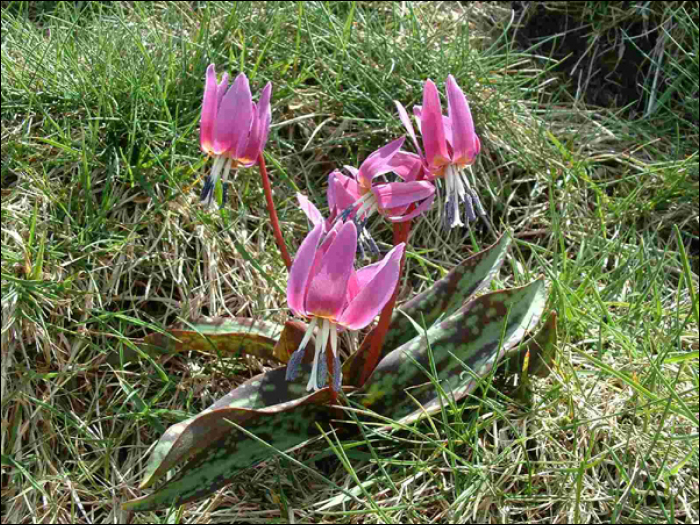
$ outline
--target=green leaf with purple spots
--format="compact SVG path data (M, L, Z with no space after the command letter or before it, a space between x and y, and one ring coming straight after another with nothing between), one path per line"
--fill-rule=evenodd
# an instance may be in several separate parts
M449 316L481 290L488 286L501 268L511 242L509 235L503 235L498 242L464 261L426 291L401 306L393 315L380 356L380 360L392 351L416 337L416 332L408 318L418 319L430 328L441 316ZM358 385L373 334L372 330L364 340L359 349L343 364L344 384Z
M265 321L242 318L233 318L193 324L186 328L170 328L165 334L157 333L148 335L144 341L144 349L156 349L169 354L190 351L196 351L224 356L244 354L284 364L301 341L305 328L304 324L299 322L288 322L284 326Z
M269 410L282 409L286 404L308 396L306 385L310 372L310 365L302 365L303 376L300 381L285 381L286 368L278 368L252 378L235 389L201 413L194 417L170 427L161 438L153 451L140 488L149 488L166 474L169 470L195 456L209 446L217 436L212 426L212 418L207 414L224 409Z
M162 509L200 499L227 485L242 471L271 457L267 446L232 427L231 422L244 426L250 432L279 450L285 450L303 443L318 434L316 423L329 423L332 413L327 404L330 400L329 389L323 389L306 397L284 404L254 410L243 408L219 408L199 416L189 425L190 431L182 445L192 447L198 439L205 443L192 449L197 451L181 457L189 460L180 472L150 495L125 503L122 508L131 511L142 511ZM350 387L343 387L346 395L355 390Z
M519 348L515 348L512 352L509 352L506 356L510 362L510 366L514 366L514 369L525 376L547 377L555 363L557 344L557 323L558 317L556 312L552 311L545 322L536 335Z
M545 285L541 279L525 287L489 293L473 300L447 319L431 327L423 334L393 351L382 360L358 394L359 403L381 415L395 419L414 418L440 408L439 395L430 377L431 365L429 355L430 347L437 377L441 389L456 401L467 395L478 384L478 379L487 375L506 352L517 346L530 330L534 329L542 316L546 301ZM404 389L412 395L407 396Z

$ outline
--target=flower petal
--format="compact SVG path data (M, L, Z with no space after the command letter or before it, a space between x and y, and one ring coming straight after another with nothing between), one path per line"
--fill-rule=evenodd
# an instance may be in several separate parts
M248 81L244 73L240 73L223 98L219 107L214 128L214 153L219 154L226 153L233 149L237 149L242 139L246 141L250 130L253 110L252 98Z
M436 86L431 80L427 80L424 88L421 118L421 129L427 162L431 166L441 166L449 162L449 156L445 139L443 119L439 95Z
M409 136L412 140L418 154L423 159L423 154L422 150L419 145L414 128L412 124L409 116L406 110L402 104L398 101L394 101L398 111L400 119L407 131Z
M442 115L443 124L443 128L445 137L448 147L448 154L449 152L449 147L452 146L453 137L452 126L451 121L449 117ZM422 106L415 106L413 110L416 118L419 123L422 115Z
M405 136L391 142L371 154L361 165L357 177L358 183L366 188L371 188L373 177L392 171L390 164L390 160L399 150L405 141Z
M336 212L341 213L352 206L360 198L358 185L355 180L336 171L331 174L332 181L329 176L329 192L330 190L330 185L333 184L333 205Z
M405 243L401 243L389 252L381 262L382 266L344 311L337 323L353 330L361 329L369 325L391 297L398 281L401 261L405 248Z
M403 151L399 151L393 156L389 162L392 171L405 181L415 181L422 175L423 165L423 161L419 155Z
M211 64L207 69L200 124L200 145L203 151L208 153L212 152L214 147L213 143L214 129L218 108L217 87L215 65Z
M256 137L259 133L259 122L257 116L257 108L255 103L252 103L251 122L251 127L247 135L241 135L240 139L234 151L232 150L233 155L232 156L237 159L238 163L243 166L248 167L252 166L257 163L257 158L258 152L255 151L255 145Z
M306 311L321 317L335 318L341 313L346 294L347 284L352 272L357 246L357 231L353 222L347 222L340 230L332 244L323 258L320 269L310 282L306 299Z
M453 161L462 164L471 164L479 151L478 140L475 131L472 117L468 103L464 94L457 84L453 76L449 74L446 84L446 89L448 97L448 110L453 133L453 137L451 142L454 150Z
M229 77L228 73L224 73L221 81L217 86L217 108L220 106L221 102L227 91L229 86L228 79L229 81Z
M397 223L405 222L414 218L422 213L431 207L435 199L435 193L434 193L419 205L411 212L405 215L399 216L388 216L387 218L390 222Z
M316 207L307 197L300 193L297 193L296 195L301 209L314 226L318 225L320 223L324 223L323 217L320 211Z
M356 168L352 166L346 165L344 165L344 167L356 180L359 174L359 170Z
M382 258L382 260L364 267L356 272L356 283L358 287L358 292L365 288L368 284L376 275L386 264L386 260Z
M258 157L265 147L269 132L271 120L270 101L272 85L268 82L262 92L257 107L253 104L254 110L252 120L252 124L249 138L246 145L245 150L237 155L245 165L255 165L258 161Z
M381 209L389 209L407 205L424 200L434 194L435 188L432 183L425 181L417 181L413 182L402 182L383 184L375 186L372 190L379 204Z
M323 225L319 224L307 235L299 249L292 265L290 272L287 290L287 295L288 305L295 314L302 316L306 315L304 305L308 283L318 244L323 232Z

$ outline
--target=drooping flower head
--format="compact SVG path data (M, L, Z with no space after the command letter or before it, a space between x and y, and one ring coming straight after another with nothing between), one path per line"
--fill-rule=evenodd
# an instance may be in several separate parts
M328 199L331 215L341 216L345 221L349 218L355 219L359 227L361 244L365 240L375 252L376 245L364 228L368 218L375 213L379 213L392 222L402 222L412 219L430 207L434 199L435 188L432 183L426 180L421 180L423 171L421 160L418 156L399 150L406 139L402 137L373 152L361 165L359 169L347 165L344 169L352 175L349 177L336 170L329 175L329 184ZM376 178L390 172L394 173L402 180L395 182L376 182Z
M270 101L272 85L268 82L262 90L258 104L253 103L248 80L244 73L240 73L229 88L228 74L224 74L218 84L214 63L207 68L200 128L200 144L203 151L215 158L210 176L206 180L201 196L201 201L209 204L213 203L214 189L219 177L225 183L232 168L255 166L267 140L271 121Z
M305 238L292 265L287 288L288 305L296 315L310 318L309 327L299 347L290 360L287 370L287 380L294 380L305 352L305 348L315 328L320 328L317 337L311 377L307 386L308 391L321 389L326 382L328 368L326 358L328 351L334 366L334 385L336 391L340 389L341 373L338 355L338 332L344 329L358 330L368 326L391 297L398 281L401 260L405 247L404 242L397 246L379 262L355 271L354 263L357 246L357 230L353 222L337 221L330 231L325 231L325 222L321 220Z
M451 227L462 226L459 209L460 204L465 205L467 222L476 219L476 212L485 215L478 196L473 189L467 176L464 172L464 168L473 164L480 150L480 141L476 134L472 117L466 97L452 75L449 75L446 84L448 107L448 116L443 116L438 90L430 78L425 83L423 95L423 105L414 107L414 112L423 141L424 152L420 147L411 121L405 109L399 102L395 101L400 118L413 142L429 179L444 178L446 186L445 214L447 226Z

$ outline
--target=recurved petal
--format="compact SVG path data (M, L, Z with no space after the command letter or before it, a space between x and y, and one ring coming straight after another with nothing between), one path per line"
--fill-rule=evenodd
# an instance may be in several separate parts
M430 208L435 200L435 193L434 193L424 201L417 206L413 211L403 215L391 216L387 217L388 221L396 223L405 222L414 218Z
M421 122L422 110L422 106L416 104L413 108L413 113L416 120L417 125L419 133L422 135Z
M417 180L423 169L423 161L419 155L403 151L398 151L390 160L391 171L395 173L405 181L412 181Z
M328 179L327 197L327 201L331 215L333 215L333 213L336 208L336 193L335 182L336 174L340 173L336 170L335 170L329 174Z
M334 171L335 175L333 178L334 190L334 204L338 213L341 213L352 206L360 197L359 190L357 182L353 179Z
M371 187L373 178L379 175L392 171L390 162L393 157L400 149L405 141L405 136L393 141L374 152L364 161L360 167L357 177L358 183L366 188Z
M211 64L207 68L200 124L200 143L202 150L208 153L213 151L214 125L216 120L218 103L217 96L217 87L215 65Z
M307 197L300 193L297 193L297 199L299 203L299 206L304 213L314 226L318 225L320 223L324 223L323 217L320 211L316 207Z
M421 117L421 129L426 158L429 165L434 166L440 166L449 162L449 155L447 149L445 138L442 112L439 95L435 85L430 79L427 80L424 88L422 112Z
M449 74L446 84L446 89L448 97L448 108L452 131L453 161L460 163L471 163L474 159L479 150L478 139L475 132L473 121L469 106L466 98L464 94L457 84L453 76Z
M344 167L356 180L359 174L359 170L356 168L352 166L348 165L344 165Z
M402 182L382 184L375 186L372 190L379 204L381 209L389 209L407 205L424 200L434 194L435 188L433 184L427 181L417 181L413 182Z
M375 272L371 279L347 307L338 321L340 325L353 330L361 329L369 325L391 297L395 289L398 280L401 261L405 248L405 243L401 243L389 252L381 262L382 266Z
M357 245L357 231L353 222L347 222L340 230L336 238L323 258L319 272L315 274L309 285L306 300L306 311L314 315L334 319L338 317L342 310L345 300L348 281L352 273Z
M402 104L398 101L394 101L398 111L400 119L407 131L409 136L411 139L418 154L422 159L423 153L418 143L415 131L409 116L406 110Z
M223 98L219 107L214 128L214 153L222 154L238 148L242 138L246 141L250 130L253 111L252 98L247 77L241 72Z
M304 306L309 277L315 259L316 251L320 239L323 232L323 224L318 224L307 236L302 243L293 262L289 277L287 291L288 306L298 315L303 316L307 314Z

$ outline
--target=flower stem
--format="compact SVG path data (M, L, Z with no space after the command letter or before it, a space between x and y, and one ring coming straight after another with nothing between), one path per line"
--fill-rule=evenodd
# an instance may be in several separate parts
M364 385L366 381L377 366L384 340L389 327L397 299L406 258L405 251L401 261L399 276L395 290L391 298L384 307L382 311L372 339L368 354L365 362L360 381L360 386ZM394 246L407 241L411 226L411 221L407 221L402 223L394 223L393 228Z
M272 197L271 187L262 151L258 158L258 165L262 180L268 211L276 241L286 267L288 271L291 270L292 262L286 247L280 228L277 214Z

